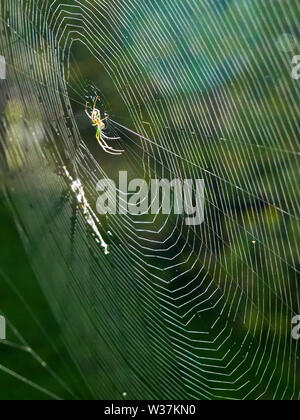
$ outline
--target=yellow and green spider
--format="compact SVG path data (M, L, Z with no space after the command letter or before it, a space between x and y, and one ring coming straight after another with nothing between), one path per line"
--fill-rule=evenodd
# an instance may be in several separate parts
M101 115L100 111L96 108L97 100L98 102L98 96L95 101L91 115L89 114L88 109L88 102L86 103L86 107L85 111L87 115L92 122L93 126L97 127L96 137L99 144L105 152L114 155L120 155L125 151L121 150L116 150L109 146L106 142L106 140L120 140L120 137L110 137L106 136L103 132L106 128L104 121L109 119L109 116L104 117L106 118L101 119Z

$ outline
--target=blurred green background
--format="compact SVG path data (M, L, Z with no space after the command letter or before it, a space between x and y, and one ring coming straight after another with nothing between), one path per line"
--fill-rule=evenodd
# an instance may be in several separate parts
M0 239L1 243L0 266L1 286L0 290L1 302L0 313L7 318L7 342L0 342L0 356L1 364L11 372L0 370L0 400L43 400L47 399L52 400L57 397L67 399L82 398L89 398L90 394L85 387L78 371L72 362L63 343L59 326L55 320L45 297L42 292L30 265L28 258L25 252L10 211L5 203L5 199L1 193L0 200ZM50 364L53 373L46 367L42 366L42 360ZM29 344L37 355L33 356L26 348ZM34 385L40 386L43 390L36 389ZM45 390L53 395L45 394Z

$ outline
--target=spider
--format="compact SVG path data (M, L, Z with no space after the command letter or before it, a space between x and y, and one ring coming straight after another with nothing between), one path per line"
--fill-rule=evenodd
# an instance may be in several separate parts
M92 113L91 116L88 112L88 102L86 103L86 107L85 111L87 115L92 122L93 126L97 127L96 137L99 144L105 152L110 154L113 155L120 155L125 151L121 150L116 150L111 147L107 144L105 140L120 140L120 137L107 137L103 132L106 128L104 121L109 119L109 116L104 117L106 118L101 119L101 115L100 111L96 108L97 100L98 102L98 97L97 97L94 104Z

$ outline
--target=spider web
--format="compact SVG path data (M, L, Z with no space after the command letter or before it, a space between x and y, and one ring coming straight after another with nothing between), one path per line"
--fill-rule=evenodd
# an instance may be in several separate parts
M4 181L3 192L12 211L35 274L60 327L65 345L93 398L114 399L125 397L133 399L299 399L299 344L291 339L291 319L300 312L299 289L299 86L291 76L291 60L299 51L299 1L229 0L171 0L93 1L3 0L0 7L1 53L6 59L7 79L1 86L1 140ZM97 182L103 178L117 179L118 172L126 170L132 178L205 179L205 222L199 227L186 227L182 216L119 216L98 217L96 212ZM91 105L98 94L101 112L111 115L107 128L108 135L122 138L113 144L126 151L121 158L107 155L98 146L93 127L84 112L86 101Z

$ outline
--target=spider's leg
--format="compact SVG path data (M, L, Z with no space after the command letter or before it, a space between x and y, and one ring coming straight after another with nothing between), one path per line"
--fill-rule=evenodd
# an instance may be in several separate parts
M107 148L111 150L115 150L111 147L110 147L104 139L108 138L104 135L102 130L100 130L99 135L100 133L101 140L106 147ZM120 152L119 149L118 152Z
M97 136L96 135L98 142L102 148L105 152L114 155L120 155L124 152L123 151L119 150L116 150L107 145L107 144L103 138L103 135L100 129L99 131L98 129Z
M105 135L102 133L102 135L105 139L110 140L119 140L122 138L118 137L109 137Z
M104 149L106 153L117 156L121 156L123 152L119 152L114 150L115 149Z
M107 150L107 147L102 142L99 138L98 141L98 142L101 147L105 152L106 153L113 155L119 155L122 153L114 153L111 151Z
M120 155L124 152L123 151L114 149L109 146L108 145L104 140L102 131L98 126L96 137L99 144L105 152L110 153L108 154Z
M87 110L86 111L85 110L86 114L89 118L90 120L92 117L93 116L89 114Z
M107 149L108 149L117 153L117 154L121 154L125 151L123 150L121 150L115 149L109 146L105 143L103 139L102 140L105 144Z
M94 106L93 109L95 110L98 99L98 95L95 100Z
M101 141L102 141L106 148L107 149L117 153L117 154L121 154L125 151L123 150L118 150L111 147L106 143L103 137L103 132L102 134Z
M116 150L112 148L107 145L104 145L103 143L102 147L105 152L112 155L118 155L118 156L122 155L123 151Z
M85 112L90 119L91 119L92 115L93 114L90 115L88 111L88 102L86 102L86 105Z
M100 122L102 122L110 118L108 117L110 116L106 116L106 117L100 120Z
M98 142L102 149L106 152L106 150L107 146L105 142L104 143L100 136L100 132L97 132L97 133L96 137Z
M112 151L116 153L114 154L121 155L124 153L124 150L120 150L114 149L108 146L107 145L107 149Z

